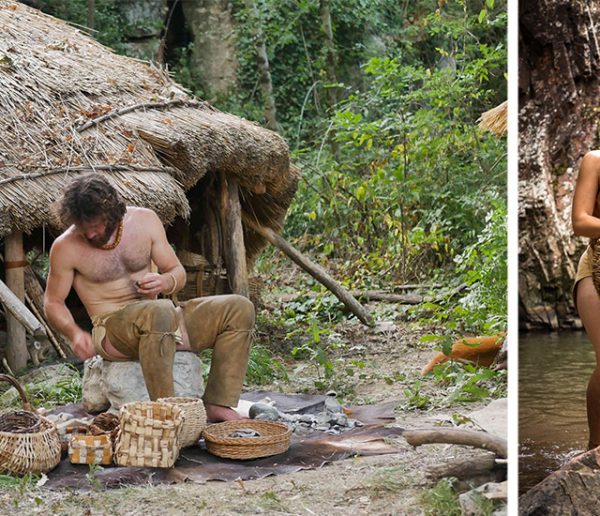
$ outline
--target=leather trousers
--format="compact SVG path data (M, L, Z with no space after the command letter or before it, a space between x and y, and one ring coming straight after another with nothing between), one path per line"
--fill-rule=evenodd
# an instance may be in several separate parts
M111 314L104 322L106 335L117 350L131 359L140 361L147 389L151 400L174 395L173 376L174 356L180 336L178 329L180 321L184 323L191 349L195 351L212 348L211 366L203 398L206 403L232 407L238 404L247 368L250 345L255 319L254 306L247 298L237 295L223 295L194 299L181 303L179 309L169 300L143 300L134 302Z

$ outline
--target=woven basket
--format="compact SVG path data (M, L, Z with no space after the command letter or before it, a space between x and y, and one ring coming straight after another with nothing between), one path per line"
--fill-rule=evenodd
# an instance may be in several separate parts
M203 430L207 425L206 413L201 399L186 397L171 397L167 398L161 398L157 400L158 402L175 404L182 409L184 420L179 440L181 448L192 446L198 443Z
M8 375L0 374L0 381L6 381L16 388L22 400L23 411L8 410L0 413L0 465L0 471L20 475L28 473L45 473L57 466L61 457L61 443L59 434L55 424L47 419L32 412L24 390L16 379Z
M78 464L93 464L110 465L113 461L113 443L109 434L102 434L100 435L73 435L69 443L68 453L71 463Z
M107 412L106 413L102 413L95 417L90 426L89 429L90 434L95 435L109 435L113 443L115 443L119 428L119 417L115 414Z
M179 437L182 428L183 418L182 410L177 405L154 402L133 402L122 406L120 412L120 425L115 448L115 462L121 466L161 467L168 468L173 466L178 457L180 448Z
M204 429L203 434L206 444L207 450L211 453L220 457L247 460L284 453L289 447L292 433L288 426L282 423L259 420L234 420L210 425ZM229 437L233 432L246 429L256 431L261 436L253 437Z

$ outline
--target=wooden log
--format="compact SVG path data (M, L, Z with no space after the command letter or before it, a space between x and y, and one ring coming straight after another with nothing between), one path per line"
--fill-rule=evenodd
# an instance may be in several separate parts
M496 459L494 454L491 453L459 461L434 465L428 468L426 474L429 478L436 479L447 477L453 477L459 479L463 479L472 478L489 472L496 467Z
M502 458L507 458L507 444L506 440L485 432L460 429L438 428L424 429L406 430L403 434L403 436L409 444L416 447L425 444L443 443L472 446L484 449L495 453Z
M223 172L221 175L221 209L225 238L224 252L227 272L230 285L232 292L249 298L249 290L248 279L241 213L241 207L239 197L239 184L236 178L233 177L227 178Z
M41 323L12 291L4 282L0 281L0 299L6 310L7 322L10 317L15 319L23 328L34 336L45 336L46 334L44 327Z
M39 332L45 333L41 325L24 305L24 264L23 237L22 232L16 231L5 237L5 268L6 284L2 283L0 287L0 297L7 311L6 317L7 329L7 340L6 359L12 371L18 371L25 368L27 364L28 354L26 343L26 328L35 334Z
M280 249L298 265L330 290L353 314L357 316L360 321L367 325L372 326L373 322L371 317L355 298L326 272L323 268L311 261L296 249L278 234L271 229L260 224L256 221L243 214L243 220L245 224L264 238L270 243Z

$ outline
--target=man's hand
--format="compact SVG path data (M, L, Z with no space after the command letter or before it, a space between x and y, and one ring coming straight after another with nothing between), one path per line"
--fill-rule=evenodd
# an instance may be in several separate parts
M93 357L96 353L94 348L91 334L82 330L75 334L71 340L74 352L77 356L83 360Z
M173 277L170 275L163 275L156 273L148 272L137 283L137 292L145 297L154 298L162 292L169 292L173 286Z

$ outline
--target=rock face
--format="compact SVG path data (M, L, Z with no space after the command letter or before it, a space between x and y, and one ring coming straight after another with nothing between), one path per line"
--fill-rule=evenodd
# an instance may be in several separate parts
M123 404L135 401L148 401L149 399L140 364L136 361L124 362L108 362L97 356L87 361L84 368L83 387L83 405L88 412L101 412L109 409L118 410ZM173 368L175 396L194 397L200 397L204 390L201 361L195 353L187 352L176 352Z
M600 104L600 58L597 29L600 22L600 3L580 0L533 0L519 3L519 144L519 275L520 319L525 329L581 328L581 323L575 313L571 290L578 259L588 239L573 237L570 220L572 198L579 165L585 153L597 145L598 118L594 107Z

